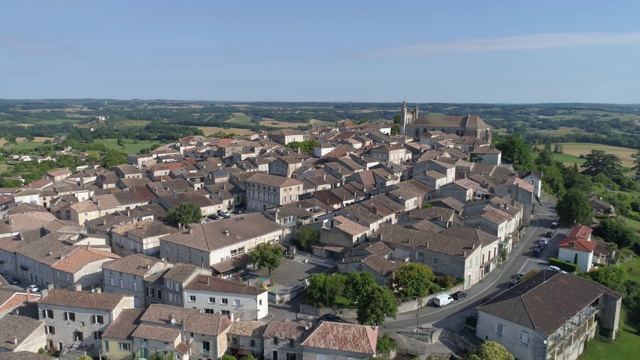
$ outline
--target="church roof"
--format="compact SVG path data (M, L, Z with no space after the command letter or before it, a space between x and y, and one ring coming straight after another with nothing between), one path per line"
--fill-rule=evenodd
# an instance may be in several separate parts
M417 119L415 123L424 125L437 127L441 126L446 127L469 128L490 128L478 115L457 116L435 115L427 115L425 116L421 116Z

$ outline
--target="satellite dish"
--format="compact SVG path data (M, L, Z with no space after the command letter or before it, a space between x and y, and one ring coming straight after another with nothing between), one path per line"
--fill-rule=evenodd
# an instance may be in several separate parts
M309 330L309 326L307 326L309 325L305 326L305 330L309 331L307 330Z
M545 340L542 342L546 345L547 344L547 340Z
M171 319L171 324L174 325L176 324L176 319L174 318Z

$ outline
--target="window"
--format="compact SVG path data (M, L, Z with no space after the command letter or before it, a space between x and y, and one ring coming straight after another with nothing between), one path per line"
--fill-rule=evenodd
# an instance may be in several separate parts
M82 341L84 340L83 333L79 331L75 331L74 334L74 340L77 341Z
M93 334L93 338L96 339L101 339L102 335L102 332L98 331L94 331Z
M255 347L255 340L250 340L250 345L251 347Z
M289 340L289 344L292 348L294 345L294 340L292 339Z
M119 279L119 284L120 288L124 288L124 281L123 279Z
M436 264L438 264L438 258L433 257L435 258L433 258L433 263Z
M75 313L71 312L64 312L64 320L67 321L75 321Z
M48 334L55 335L55 327L53 326L46 326L45 329L45 333Z
M147 288L147 296L154 297L154 289L152 288Z
M278 345L278 338L276 337L274 337L273 342L274 345Z
M131 345L129 343L125 343L119 342L118 345L118 350L121 351L127 351L125 352L131 351Z
M523 331L521 334L521 342L524 344L528 344L529 342L529 334L527 332Z
M214 311L214 309L205 308L204 311L207 314L212 314L216 313Z
M505 325L497 323L499 324L496 324L496 333L500 335L502 335L504 332L504 326Z
M222 298L221 300L221 304L224 305L228 305L228 299L226 298Z
M262 303L262 299L259 300L259 304L261 307Z
M215 304L215 297L209 297L208 299L208 303L213 304Z
M108 341L104 341L103 344L103 348L105 352L109 352L109 343Z
M195 302L196 300L196 296L194 295L189 295L189 299L188 297L189 302Z
M233 306L240 306L240 299L233 299Z
M223 315L230 315L230 311L228 310L222 310L219 312Z
M157 290L157 295L158 299L162 299L162 293L160 289Z
M167 286L169 289L173 289L173 282L170 280L167 281Z
M237 337L233 337L232 341L233 339L233 344L236 345L237 345L238 341Z
M135 292L139 291L137 289L137 282L133 282L133 291L137 291Z
M208 341L202 341L202 350L208 352L210 351L210 342Z
M94 324L104 324L104 317L101 315L93 315L91 318L91 323Z
M53 310L42 310L42 317L45 318L53 319L54 317L54 315Z

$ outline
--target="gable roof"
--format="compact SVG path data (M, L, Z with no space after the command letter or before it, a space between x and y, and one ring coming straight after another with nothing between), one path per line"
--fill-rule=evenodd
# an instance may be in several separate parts
M375 355L377 342L378 328L372 328L368 326L345 323L330 322L322 321L311 333L302 344L302 346L346 352L371 355Z
M621 295L593 281L579 277L547 270L543 270L510 289L505 291L478 308L478 312L484 312L537 331L546 336L550 336L569 320L604 294L618 300Z
M592 233L593 230L589 227L582 225L578 225L580 226L574 226L569 232L566 237L567 238L583 239L585 240L589 238Z
M127 296L117 294L97 293L78 291L74 291L62 289L51 289L47 296L41 299L38 303L38 305L52 305L63 306L71 308L81 308L112 311Z
M586 252L590 253L594 251L597 245L596 242L584 239L566 238L559 243L558 247L582 252Z

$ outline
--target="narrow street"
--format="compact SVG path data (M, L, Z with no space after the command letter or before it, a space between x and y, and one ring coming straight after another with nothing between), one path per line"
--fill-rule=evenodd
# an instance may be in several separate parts
M492 297L506 289L512 276L522 271L527 271L533 269L542 269L548 267L548 259L554 255L553 250L562 238L562 234L566 233L566 229L558 229L540 258L531 257L531 251L535 246L536 242L541 236L557 218L553 203L549 198L543 199L542 206L536 205L536 212L522 240L514 245L514 249L507 260L473 287L465 292L469 295L465 300L455 301L450 305L440 308L432 304L425 306L416 311L399 314L396 319L388 319L381 327L383 331L404 331L416 329L416 326L423 328L431 327L446 328L450 330L457 331L464 327L466 317L475 315L476 307L481 304L483 299Z

